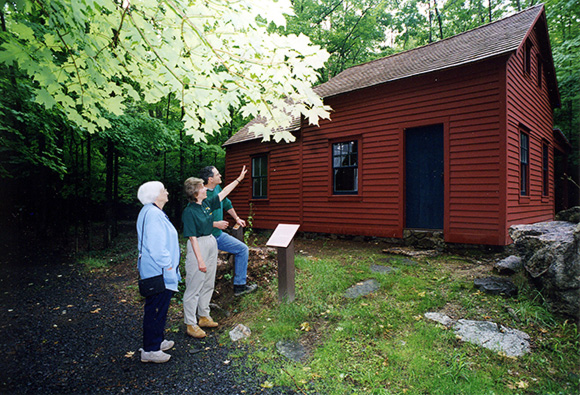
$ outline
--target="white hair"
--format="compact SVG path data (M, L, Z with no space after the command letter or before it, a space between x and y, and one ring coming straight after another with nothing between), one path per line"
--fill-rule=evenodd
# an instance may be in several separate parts
M165 186L161 182L157 181L150 181L141 185L138 190L137 195L140 202L144 205L155 202L157 198L163 190Z

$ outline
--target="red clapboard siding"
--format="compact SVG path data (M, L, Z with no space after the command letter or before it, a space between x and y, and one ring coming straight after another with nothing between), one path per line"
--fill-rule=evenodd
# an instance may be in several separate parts
M524 72L524 46L513 56L509 60L507 64L507 79L506 83L507 91L506 105L508 122L507 127L507 209L506 228L514 224L532 223L554 219L553 172L553 141L552 120L553 112L544 76L540 87L537 83L537 66L536 57L539 52L538 32L534 29L528 38L532 44L531 51L531 69L529 74ZM522 128L529 134L529 170L530 176L528 197L520 196L520 132ZM550 156L549 163L550 183L548 196L543 196L542 153L543 143L548 143Z
M251 176L231 194L231 198L241 216L253 215L253 227L273 229L280 223L299 223L302 231L387 237L402 237L405 223L405 129L442 123L444 132L444 237L447 242L459 243L509 245L508 227L514 224L550 220L554 216L552 107L554 100L548 90L549 82L544 74L538 87L536 56L543 41L548 39L540 27L529 31L529 40L532 46L530 74L524 72L525 41L517 51L451 69L418 75L325 98L325 103L333 107L332 120L321 120L319 127L303 124L295 142L280 144L247 141L226 146L226 166L228 174L237 172L242 164L250 165L252 156L268 154L268 199L251 199ZM357 140L359 152L358 164L359 190L356 195L332 195L332 143ZM520 196L520 130L526 130L530 137L529 196ZM543 196L542 144L550 146L550 194Z
M404 128L441 123L445 124L445 137L449 151L445 159L448 167L447 184L455 189L448 197L446 228L449 233L471 231L481 238L497 241L499 202L497 182L500 176L498 161L499 137L499 94L501 87L498 70L503 64L495 60L454 70L452 74L442 72L344 94L327 100L333 111L331 121L321 121L320 127L304 126L297 142L284 145L283 149L268 143L249 142L227 147L228 166L237 158L247 157L265 147L269 154L269 199L262 201L252 200L255 227L273 228L280 222L289 221L300 222L302 230L324 232L373 235L387 237L401 237L404 224L401 214L404 210L404 177L402 166L404 144L401 140ZM357 139L359 143L359 194L355 196L332 196L330 150L332 142ZM244 215L248 215L241 208L251 193L248 181L243 197L241 187L235 190L232 197L237 210ZM287 156L294 166L284 167L286 163L274 161L282 155Z

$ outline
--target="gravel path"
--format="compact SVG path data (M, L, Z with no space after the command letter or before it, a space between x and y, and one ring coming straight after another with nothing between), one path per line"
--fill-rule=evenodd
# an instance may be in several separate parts
M177 394L202 391L206 394L278 394L295 393L278 387L267 389L261 387L267 378L257 372L255 368L247 365L245 346L225 346L218 343L219 333L213 332L204 340L191 339L181 331L166 336L177 344L170 352L172 359L166 364L146 364L140 362L142 306L130 305L113 292L114 287L103 279L80 273L77 267L54 255L35 257L14 253L0 256L0 373L0 393L18 394L23 393L70 393L87 394L114 393L135 394L143 392Z

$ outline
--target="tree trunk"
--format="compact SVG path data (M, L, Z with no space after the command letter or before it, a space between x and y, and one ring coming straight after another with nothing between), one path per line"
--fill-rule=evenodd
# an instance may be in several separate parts
M113 184L113 207L112 230L112 238L116 238L118 235L118 194L118 189L119 167L119 157L118 152L115 147L113 150L114 161Z
M167 152L168 151L164 150L163 155L163 167L162 178L164 182L165 182L167 175Z
M104 248L108 248L111 244L113 227L114 215L113 190L114 166L114 142L109 138L107 138L106 165L105 197L105 216L104 239Z
M167 125L169 123L170 109L171 95L171 91L168 95L167 102L166 118L165 121Z
M478 14L479 16L482 24L486 23L485 22L485 12L483 8L481 0L480 2L479 0L477 4Z
M232 106L229 107L230 117L230 122L228 130L228 138L231 138L233 134L234 130L234 119L236 111Z
M42 199L35 199L37 205L36 210L38 214L37 225L36 223L37 236L46 238L48 234L48 217L52 199L49 188L49 181L50 175L47 166L40 166L37 176L37 179L39 195L43 197ZM40 158L45 151L46 149L46 138L44 134L40 133L38 135L38 154Z
M184 157L185 141L184 143L185 134L183 129L180 129L180 138L179 159L179 172L180 180L184 180L184 170L185 166L184 163L185 159ZM184 108L182 105L181 112L181 118L182 120L185 114Z
M433 42L432 35L432 13L430 9L429 9L428 14L429 28L429 36L428 41L429 43ZM431 4L429 1L429 8L430 8Z
M442 19L440 14L438 10L436 0L434 0L434 7L437 18L440 35L440 39L441 41L444 37L443 36L442 23Z
M92 205L92 181L91 177L92 173L92 167L91 144L91 134L87 132L86 163L87 168L86 177L86 182L87 186L85 200L85 226L87 238L87 250L90 252L92 249L92 225L91 221Z

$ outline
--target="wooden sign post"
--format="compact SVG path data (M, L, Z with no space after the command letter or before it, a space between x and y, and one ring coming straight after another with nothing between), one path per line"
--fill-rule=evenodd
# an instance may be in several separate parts
M244 240L244 228L239 225L240 224L235 224L232 229L231 231L231 235L237 239L243 242Z
M278 265L278 287L279 301L293 302L295 298L295 274L294 251L294 243L293 239L300 225L286 224L279 224L265 245L272 247L277 247Z

